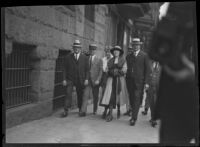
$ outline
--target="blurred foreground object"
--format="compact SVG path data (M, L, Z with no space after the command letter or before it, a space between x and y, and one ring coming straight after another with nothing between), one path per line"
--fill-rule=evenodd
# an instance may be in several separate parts
M194 24L193 20L196 19L194 15L194 11L195 3L189 2L174 2L167 4L169 5L163 4L166 6L164 10L168 12L164 12L160 11L163 13L160 17L160 21L158 23L155 31L154 31L150 47L150 51L149 53L150 57L156 61L158 61L162 64L166 64L172 68L175 69L179 69L183 66L181 62L181 53L186 51L192 44L194 33Z
M159 86L158 97L156 104L155 113L155 119L161 119L160 136L160 143L171 144L175 145L177 144L181 145L190 144L191 140L194 139L196 144L200 143L199 142L199 108L198 85L198 59L196 31L196 2L171 2L166 9L167 13L164 13L154 32L149 53L149 56L154 60L159 62L162 66L162 70L160 78Z

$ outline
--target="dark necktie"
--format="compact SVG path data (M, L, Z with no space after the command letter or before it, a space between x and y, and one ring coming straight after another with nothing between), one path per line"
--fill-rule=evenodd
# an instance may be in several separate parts
M78 60L78 54L75 54L75 59Z
M89 65L90 69L91 68L92 62L92 56L90 56Z
M136 52L134 52L134 56L136 57Z

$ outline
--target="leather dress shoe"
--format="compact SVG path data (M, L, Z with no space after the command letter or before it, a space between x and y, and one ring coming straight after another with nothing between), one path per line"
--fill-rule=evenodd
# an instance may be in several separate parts
M130 121L130 126L134 126L136 121L135 120L131 118Z
M157 125L157 122L153 120L151 122L151 126L154 127Z
M84 112L80 112L79 115L81 117L85 117L86 115L86 113Z
M120 110L118 110L117 113L117 119L119 119L121 114L120 115Z
M147 115L147 111L142 111L142 113L143 115Z
M64 111L61 116L63 118L68 116L68 111Z
M106 121L108 122L112 121L113 117L112 114L110 114L106 116Z
M132 116L131 115L131 111L129 110L122 115Z
M102 117L102 119L105 119L106 117L106 112L103 112Z

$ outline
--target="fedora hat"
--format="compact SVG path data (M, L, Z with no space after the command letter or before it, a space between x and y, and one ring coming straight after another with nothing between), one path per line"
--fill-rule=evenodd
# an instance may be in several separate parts
M74 47L78 47L81 48L82 47L80 41L79 40L75 40L75 41L72 46Z
M132 45L142 45L144 43L140 41L140 38L133 38L132 43Z
M89 46L89 50L96 50L97 49L97 45L95 44L90 44Z
M113 54L114 51L116 50L120 51L120 55L122 55L124 52L120 46L115 46L109 51Z

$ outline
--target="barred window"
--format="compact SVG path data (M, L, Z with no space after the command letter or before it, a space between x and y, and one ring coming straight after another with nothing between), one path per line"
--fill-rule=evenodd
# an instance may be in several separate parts
M94 22L95 6L96 5L85 5L85 18L92 22Z
M30 103L31 101L29 94L30 88L31 88L30 79L30 69L31 71L30 64L30 60L29 53L30 49L29 46L25 45L17 44L19 43L14 43L13 46L13 50L11 54L6 57L6 62L5 74L6 98L6 106L7 110L9 108L15 107L26 104Z

